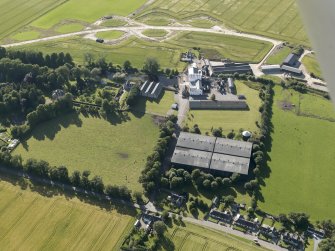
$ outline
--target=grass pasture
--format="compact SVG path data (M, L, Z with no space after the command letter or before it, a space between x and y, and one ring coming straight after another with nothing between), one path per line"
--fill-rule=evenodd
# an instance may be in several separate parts
M185 22L197 18L209 19L214 21L218 24L223 24L234 29L276 38L286 41L290 41L294 43L309 44L296 4L294 0L260 0L256 1L242 0L229 1L213 0L200 0L195 3L189 0L172 0L168 2L163 0L159 0L148 6L142 13L137 16L140 20L149 19L154 19L159 17L163 17Z
M116 210L105 210L98 207L83 203L76 199L66 199L60 196L50 198L42 196L35 192L24 190L5 181L0 181L0 218L1 222L0 231L0 245L2 250L111 250L119 250L120 242L128 232L134 221L132 216L119 214Z
M20 32L12 36L11 38L15 40L22 41L38 39L40 37L40 33L37 31L33 31L34 30L30 31L26 31Z
M46 160L52 165L63 165L67 166L70 172L76 169L81 171L90 170L92 175L98 175L102 177L106 184L126 185L131 189L141 191L142 188L138 181L140 174L145 162L146 157L152 150L158 138L158 126L155 125L151 116L147 115L142 117L129 114L129 117L115 118L111 118L109 122L103 119L83 116L83 115L70 114L61 118L55 119L42 124L35 128L31 136L27 141L22 143L14 152L14 154L21 154L24 160L31 158Z
M87 0L72 0L67 2L33 22L32 25L33 26L44 29L49 29L58 24L62 21L67 20L75 20L90 23L92 23L102 17L108 15L118 15L125 16L131 13L137 9L145 3L145 0L100 0L99 2Z
M157 115L166 116L168 111L170 110L172 104L175 103L174 94L174 92L169 91L165 91L163 96L159 99L157 101L155 100L150 100L146 98L142 97L139 101L136 108L135 107L136 111L150 113L148 114L153 114Z
M255 122L260 119L260 114L258 110L261 104L261 102L258 96L258 91L250 88L241 82L239 81L235 81L237 89L237 93L245 95L250 109L249 111L210 110L191 110L188 115L188 119L186 120L186 124L190 127L197 123L203 135L206 131L210 133L212 128L217 128L222 127L225 134L234 129L236 133L241 128L253 132L258 130Z
M63 33L67 33L76 32L80 31L84 29L84 26L82 24L78 23L67 23L69 24L65 24L58 26L55 30L58 32Z
M0 2L0 40L8 37L28 24L43 15L65 2L65 0L32 0L28 1L24 0L4 0ZM24 33L20 35L28 35L28 40L31 35L31 33L24 34ZM19 39L20 40L26 39L24 36Z
M286 57L291 53L292 49L286 46L284 47L283 47L277 51L276 51L268 58L266 63L270 65L277 64L282 64Z
M150 37L163 37L167 35L168 33L167 31L163 30L155 29L157 30L146 30L141 33L144 35Z
M320 66L315 56L315 55L311 54L313 55L307 55L303 58L302 62L306 68L309 73L311 74L313 73L317 78L322 79L322 75Z
M335 150L334 146L335 122L331 122L327 120L310 117L298 116L294 109L290 111L282 109L282 102L295 104L296 110L301 100L300 111L307 111L309 115L329 117L335 117L335 112L330 102L320 97L310 96L306 94L302 96L297 92L290 90L285 90L276 85L275 92L272 122L274 127L271 135L272 139L272 147L269 154L270 160L267 162L270 169L269 179L265 179L266 186L262 187L262 194L265 200L258 205L264 210L275 214L292 212L304 212L310 215L312 220L335 219L335 205L333 179L335 175L335 169L332 167L335 162Z
M102 24L103 26L108 27L115 27L124 26L128 23L127 22L119 19L107 19L109 20L105 20Z
M175 250L213 251L222 250L244 250L242 251L267 250L257 246L250 241L235 237L222 232L217 231L208 229L194 224L186 223L186 227L176 227L169 231L171 235L171 239L175 247Z

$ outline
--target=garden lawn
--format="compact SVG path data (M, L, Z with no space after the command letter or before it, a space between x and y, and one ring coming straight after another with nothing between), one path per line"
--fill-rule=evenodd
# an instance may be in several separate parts
M15 150L14 154L21 154L24 160L31 158L46 160L52 165L64 165L68 167L71 172L75 170L90 170L92 176L97 175L101 176L106 184L126 185L131 189L141 191L142 188L138 181L142 169L143 169L147 155L151 152L158 138L159 127L154 124L152 117L147 115L139 118L131 114L127 117L119 118L113 118L109 121L102 119L73 114L70 114L60 118L46 122L36 127L28 141L24 142Z
M245 251L264 250L268 250L261 247L255 245L253 242L218 231L205 228L201 226L189 223L185 223L184 227L179 226L174 228L170 229L168 234L172 241L175 247L175 250L197 250L201 251L204 250L208 251L229 250L241 250Z
M317 60L315 56L316 55L307 55L303 58L302 62L306 68L309 73L311 74L313 73L317 78L322 79L322 76L321 69Z
M15 186L8 182L3 181L1 176L0 187L0 218L1 222L0 231L0 245L2 250L120 250L120 240L122 240L134 223L134 213L126 208L120 208L124 214L120 214L115 210L104 210L100 207L87 204L81 202L77 199L72 199L56 195L51 197L42 196L35 192L31 192L29 189L23 190L19 186ZM35 191L40 189L38 187L34 187ZM24 182L21 179L21 186ZM52 190L48 192L52 195Z
M291 53L292 49L286 46L285 46L279 50L275 52L267 59L266 63L270 65L277 64L281 65L288 55Z
M56 8L40 18L33 22L32 25L39 28L48 29L52 28L54 25L58 24L62 21L67 20L76 20L85 22L92 23L102 17L108 15L115 15L126 16L134 11L144 4L147 0L101 0L97 1L83 0L71 0Z
M298 106L299 95L296 91L284 90L280 87L276 85L275 92L272 122L274 127L272 136L272 148L269 154L270 160L268 162L271 172L269 178L264 180L266 185L262 187L261 192L264 198L264 202L258 204L263 210L274 214L294 212L304 212L310 215L313 221L327 219L335 220L335 187L333 182L335 175L334 162L335 164L335 148L334 143L335 127L335 123L324 120L300 116L297 116L294 111L285 111L281 109L281 102L291 102ZM327 113L330 115L333 109L329 103L328 109ZM319 107L317 99L314 103L308 105ZM318 112L319 108L313 110L313 112Z
M241 81L235 81L237 89L237 93L245 95L247 99L246 101L249 106L250 110L246 111L217 110L191 110L185 123L190 127L197 123L203 135L205 132L209 132L211 135L211 128L217 128L222 127L225 134L234 129L236 133L241 128L253 132L258 130L256 123L260 118L259 108L261 104L261 101L258 95L259 91L250 88Z
M174 92L168 91L164 91L163 95L160 99L156 100L150 100L144 97L140 98L135 108L134 108L136 111L150 113L152 114L166 116L172 105L173 104L175 103Z

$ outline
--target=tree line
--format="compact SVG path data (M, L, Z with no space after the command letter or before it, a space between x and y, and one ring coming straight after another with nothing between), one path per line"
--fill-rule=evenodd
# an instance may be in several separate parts
M82 189L111 197L112 198L117 198L126 200L130 201L132 199L131 192L126 186L105 185L101 177L99 176L94 176L90 179L90 171L88 170L82 172L78 171L74 171L70 175L66 166L58 166L60 167L51 166L48 162L43 160L29 159L24 163L21 156L17 155L13 156L7 152L0 152L0 163L6 167L14 169L18 171L22 171L40 178L47 179L64 184L69 185Z

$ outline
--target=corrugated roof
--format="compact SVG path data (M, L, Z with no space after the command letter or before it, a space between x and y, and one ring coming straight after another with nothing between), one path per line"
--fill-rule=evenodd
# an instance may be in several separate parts
M213 153L212 160L211 159L210 169L220 171L234 173L234 172L246 175L248 174L249 166L250 159L248 158L232 156L224 154Z
M179 137L178 139L177 146L187 148L199 150L211 152L214 150L214 146L216 139L215 137L211 137L197 134L181 132Z
M219 153L248 158L250 158L252 149L252 143L243 141L240 141L223 138L217 138L215 146L214 152Z
M172 163L173 163L190 166L192 167L209 168L210 163L211 159L211 152L200 151L196 150L177 147L176 148L172 157Z
M299 57L295 54L292 53L288 55L283 62L283 64L290 65L288 66L293 66L297 63L299 58L297 58Z

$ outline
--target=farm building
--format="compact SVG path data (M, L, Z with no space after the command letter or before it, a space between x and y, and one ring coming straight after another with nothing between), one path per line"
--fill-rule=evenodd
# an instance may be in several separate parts
M162 84L148 81L147 81L141 86L140 90L141 96L154 99L158 99L160 96L163 90L163 86Z
M262 72L266 74L269 73L267 74L275 73L279 73L283 70L281 70L281 66L279 65L262 65L260 68Z
M220 101L214 100L216 101L208 100L191 100L190 99L189 104L191 110L244 110L248 109L248 104L243 100L224 100Z
M300 75L302 74L302 70L301 70L298 68L293 67L285 65L282 65L281 69L286 72L288 72L294 74Z
M194 96L203 95L202 76L202 70L197 68L196 62L192 64L190 64L188 68L188 80L189 92L191 96Z
M230 93L235 93L236 92L236 88L233 78L228 78L228 82L227 80L228 84L228 86Z
M299 59L297 55L292 53L288 55L285 59L282 64L283 65L294 67L296 66L299 61Z
M232 74L236 73L240 74L253 73L253 72L249 64L245 63L229 63L215 64L211 62L210 63L210 67L209 69L210 75L215 74L215 75L224 74Z
M227 139L182 132L179 137L177 143L171 162L176 165L192 168L199 168L211 171L225 172L234 173L234 172L247 175L249 171L250 158L252 149L252 143Z

